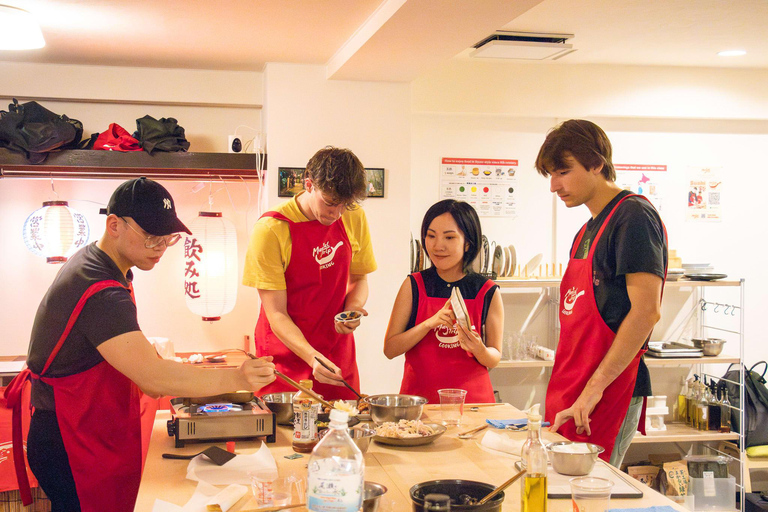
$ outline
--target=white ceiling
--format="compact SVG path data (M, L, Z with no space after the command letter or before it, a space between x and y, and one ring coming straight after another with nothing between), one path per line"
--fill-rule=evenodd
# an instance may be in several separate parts
M48 45L44 49L22 52L0 51L0 60L27 62L148 67L261 71L267 61L327 65L329 79L410 81L423 72L452 58L466 59L471 46L496 30L568 33L576 35L569 42L578 50L556 61L545 61L551 65L594 63L683 66L768 68L768 42L764 39L768 21L768 0L413 0L0 0L4 4L25 8L38 18ZM730 58L717 57L718 50L745 49L747 56Z

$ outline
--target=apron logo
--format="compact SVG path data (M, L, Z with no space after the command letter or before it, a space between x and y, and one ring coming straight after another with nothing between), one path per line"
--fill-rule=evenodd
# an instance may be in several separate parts
M567 291L563 299L563 307L562 314L567 315L571 315L573 311L572 311L576 301L580 296L584 295L585 291L578 291L576 287L572 287L571 289Z
M334 247L330 247L330 243L326 242L321 246L313 249L313 257L320 266L320 269L324 269L333 265L333 259L337 250L343 245L343 241L339 241Z
M458 348L460 345L458 338L458 331L454 328L449 328L441 325L434 329L434 333L439 343L439 348Z

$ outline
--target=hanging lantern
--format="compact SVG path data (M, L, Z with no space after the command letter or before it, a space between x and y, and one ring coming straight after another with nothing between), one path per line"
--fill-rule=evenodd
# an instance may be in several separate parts
M23 238L28 249L36 255L45 257L48 263L63 263L76 251L87 244L89 237L89 227L86 219L82 214L69 207L67 201L48 201L43 203L43 207L30 214L23 225Z
M233 223L223 218L221 212L200 212L198 217L189 226L193 234L185 237L184 251L185 265L185 293L187 306L194 314L202 316L204 321L219 320L221 316L231 311L235 305L237 293L238 264L236 231Z

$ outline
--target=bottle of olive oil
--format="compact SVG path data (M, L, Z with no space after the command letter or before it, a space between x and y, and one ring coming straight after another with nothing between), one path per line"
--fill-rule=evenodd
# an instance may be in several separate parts
M681 376L681 389L677 399L677 419L684 424L687 420L687 393L688 395L687 383L684 376Z
M521 461L524 468L527 472L521 482L521 512L547 512L547 465L548 461L546 449L541 437L541 417L539 413L539 404L532 406L528 416L528 437L521 452Z

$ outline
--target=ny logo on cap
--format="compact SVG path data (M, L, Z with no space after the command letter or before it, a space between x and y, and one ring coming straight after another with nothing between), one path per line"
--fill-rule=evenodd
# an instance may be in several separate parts
M168 198L164 198L163 201L163 205L165 209L171 209L172 207L171 200Z

